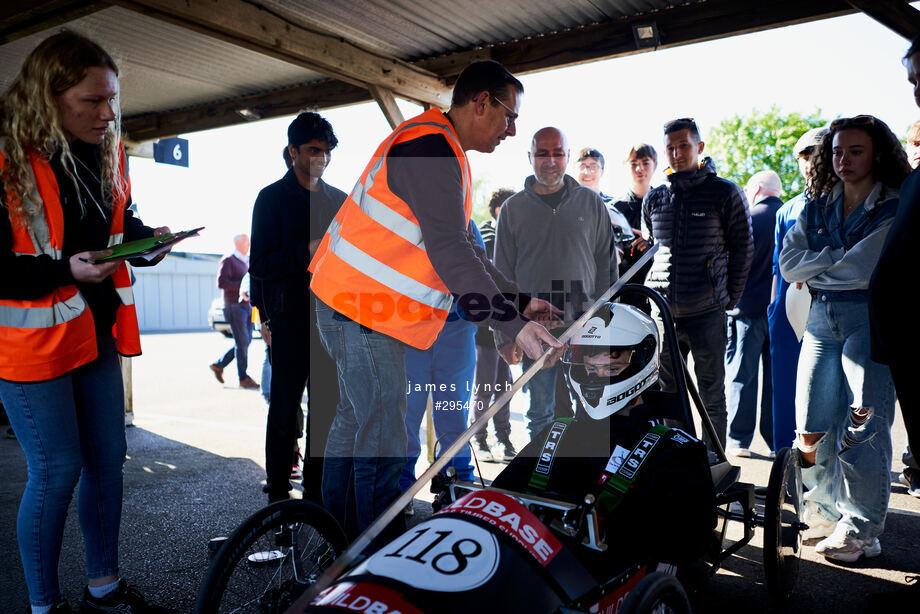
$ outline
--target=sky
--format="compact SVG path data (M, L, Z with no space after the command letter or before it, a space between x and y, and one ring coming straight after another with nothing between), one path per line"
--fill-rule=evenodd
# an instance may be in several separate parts
M566 134L573 157L585 145L599 149L608 160L601 190L614 196L628 187L623 160L632 143L649 142L659 151L659 171L652 184L662 184L666 158L662 149L662 124L676 117L695 117L704 135L723 118L767 109L775 103L785 112L811 113L817 109L828 119L865 113L881 118L901 137L919 116L901 60L909 42L864 14L849 16L520 76L525 88L515 137L506 139L492 154L469 153L472 172L486 194L500 187L522 190L524 179L532 173L527 156L533 133L545 126L556 126ZM191 252L222 253L232 251L232 236L250 229L253 203L261 188L281 178L285 171L281 155L290 116L180 136L189 139L189 168L173 167L133 156L130 163L133 195L145 224L181 230L205 225L200 237L185 241L178 249ZM331 121L339 141L323 179L348 193L378 145L391 131L376 102L319 112ZM399 104L406 119L422 111L419 106L400 100ZM575 160L571 159L568 173L575 175Z

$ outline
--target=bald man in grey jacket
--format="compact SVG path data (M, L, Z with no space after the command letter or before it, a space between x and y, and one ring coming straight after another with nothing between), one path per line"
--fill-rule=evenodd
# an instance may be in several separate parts
M525 180L524 189L511 197L501 209L496 232L495 266L523 292L547 300L563 312L563 321L557 323L561 330L580 316L587 307L617 279L617 257L607 210L597 193L581 185L565 172L569 159L569 147L564 135L558 128L548 127L540 130L534 135L529 156L534 173ZM541 432L554 417L557 366L539 372L528 384L531 402L528 412L528 428L532 437ZM508 340L498 335L496 341L500 348L507 347ZM524 369L533 362L524 357Z

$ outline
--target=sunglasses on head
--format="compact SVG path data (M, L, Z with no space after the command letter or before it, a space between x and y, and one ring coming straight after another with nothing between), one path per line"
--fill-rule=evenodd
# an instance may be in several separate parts
M672 120L663 125L665 132L693 127L697 128L694 117L685 117Z

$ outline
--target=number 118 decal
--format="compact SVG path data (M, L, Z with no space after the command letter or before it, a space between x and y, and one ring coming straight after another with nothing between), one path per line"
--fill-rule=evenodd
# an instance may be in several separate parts
M394 578L420 589L453 592L469 590L484 584L497 570L499 559L499 549L496 537L486 530L474 524L453 518L433 518L411 529L376 553L363 564L354 570L354 574L367 573Z

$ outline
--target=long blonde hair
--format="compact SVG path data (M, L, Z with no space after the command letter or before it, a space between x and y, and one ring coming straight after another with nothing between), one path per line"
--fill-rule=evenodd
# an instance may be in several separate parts
M40 199L25 198L36 189L30 173L29 154L34 153L48 160L60 151L63 168L73 179L79 193L75 175L76 171L71 149L63 131L56 97L83 80L91 67L109 68L118 76L117 66L109 54L93 41L72 31L64 30L41 42L25 60L18 75L0 101L0 134L4 139L3 149L7 160L1 175L6 190L2 203L8 208L12 222L25 223L40 210L26 210L29 202L34 209L40 209ZM122 155L120 135L120 112L117 101L113 109L117 118L110 125L99 147L103 206L110 208L115 199L124 197L127 188L119 172Z

